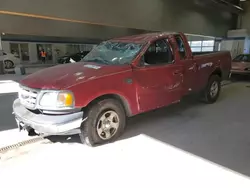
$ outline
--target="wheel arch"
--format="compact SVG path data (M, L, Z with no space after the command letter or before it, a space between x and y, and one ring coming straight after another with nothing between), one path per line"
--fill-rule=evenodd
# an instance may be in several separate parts
M216 68L212 73L210 76L211 77L213 75L218 75L221 79L222 77L222 72L220 68Z
M87 109L89 108L100 101L106 99L114 99L120 102L122 105L125 111L127 117L128 115L128 117L132 116L132 113L130 105L127 99L123 96L119 94L104 94L102 95L101 95L97 97L96 97L89 102L83 109Z

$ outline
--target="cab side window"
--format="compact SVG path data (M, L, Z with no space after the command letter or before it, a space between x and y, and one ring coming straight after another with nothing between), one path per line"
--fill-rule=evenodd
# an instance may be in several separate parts
M151 44L150 46L142 58L142 61L144 61L144 65L156 65L167 64L171 64L173 61L173 55L170 47L166 40L162 39L160 40L158 40Z
M177 43L178 47L179 54L181 59L185 59L186 57L186 52L184 43L182 38L180 37L182 36L176 35L175 34L175 39Z

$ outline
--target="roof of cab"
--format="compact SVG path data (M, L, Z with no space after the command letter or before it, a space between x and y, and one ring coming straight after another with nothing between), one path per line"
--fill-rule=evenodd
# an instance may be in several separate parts
M128 42L143 43L147 42L152 41L160 37L169 36L167 35L179 34L176 32L156 32L154 33L141 34L137 35L127 36L116 38L109 40L110 41L119 41Z

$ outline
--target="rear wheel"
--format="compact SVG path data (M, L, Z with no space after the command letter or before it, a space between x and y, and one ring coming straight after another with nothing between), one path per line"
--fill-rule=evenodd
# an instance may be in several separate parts
M221 78L217 75L212 75L209 80L207 85L203 93L203 98L205 103L210 104L211 104L217 101L218 98L220 94L221 86Z
M80 136L81 142L91 146L99 145L114 141L121 135L124 130L126 122L126 119L125 112L122 105L116 100L114 99L105 99L101 101L100 101L92 106L88 111L87 113L87 117L86 121L82 124Z

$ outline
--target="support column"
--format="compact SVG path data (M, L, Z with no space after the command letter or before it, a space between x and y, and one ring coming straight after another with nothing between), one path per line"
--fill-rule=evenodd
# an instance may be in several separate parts
M0 50L3 50L2 45L1 34L0 35Z
M0 35L0 74L4 74L4 68L3 55L3 50L2 46L1 33Z

